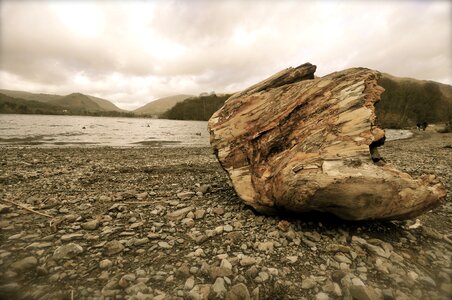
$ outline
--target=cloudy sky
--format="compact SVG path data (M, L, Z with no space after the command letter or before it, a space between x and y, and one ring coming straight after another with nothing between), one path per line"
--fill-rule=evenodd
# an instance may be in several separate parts
M133 109L157 98L177 94L197 94L210 91L231 92L240 90L284 68L310 62L318 66L317 75L325 75L336 70L357 66L368 67L400 76L434 80L452 84L452 1L269 1L159 1L16 1L0 0L0 88L58 94L80 92L108 99L123 109Z

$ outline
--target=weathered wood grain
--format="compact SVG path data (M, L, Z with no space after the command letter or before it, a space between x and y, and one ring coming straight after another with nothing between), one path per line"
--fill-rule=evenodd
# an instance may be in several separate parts
M314 210L330 212L340 217L351 220L405 218L417 215L437 205L445 196L445 189L433 175L426 175L416 179L383 162L378 155L377 147L384 143L384 131L377 126L374 107L384 89L377 85L379 72L363 68L353 68L314 79L315 66L308 63L295 68L286 69L228 99L223 107L213 115L209 121L211 144L222 166L228 173L238 196L247 204L264 213L273 213L281 209L299 212Z

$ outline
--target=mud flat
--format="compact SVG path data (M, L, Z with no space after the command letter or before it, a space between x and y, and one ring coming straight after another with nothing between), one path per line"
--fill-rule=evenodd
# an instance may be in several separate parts
M260 216L247 207L236 196L226 176L209 148L72 148L46 148L8 147L0 148L0 274L0 299L208 299L391 299L449 299L452 295L452 203L452 135L429 132L416 132L412 138L387 142L380 152L386 161L411 174L435 173L446 186L448 195L444 204L414 220L385 222L346 222L328 215L311 213L299 216Z

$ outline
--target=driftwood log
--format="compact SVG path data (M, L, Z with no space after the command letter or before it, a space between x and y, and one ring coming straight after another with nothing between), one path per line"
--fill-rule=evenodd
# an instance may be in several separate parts
M410 218L434 207L445 197L445 189L434 175L424 175L416 179L386 163L378 155L377 147L384 143L385 132L377 126L374 106L384 89L376 84L380 74L376 71L363 68L352 68L314 79L315 66L308 63L295 68L288 68L259 83L230 97L220 110L215 113L209 121L211 144L222 166L227 172L239 197L247 204L264 213L273 213L279 210L287 210L295 212L318 211L329 212L347 220L380 219L397 219Z

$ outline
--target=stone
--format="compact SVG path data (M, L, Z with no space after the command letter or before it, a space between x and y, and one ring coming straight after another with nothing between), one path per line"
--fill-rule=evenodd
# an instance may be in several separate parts
M164 249L171 249L172 247L171 245L166 242L162 241L160 242L158 242L159 247L163 248Z
M217 278L211 288L209 296L209 299L222 299L224 298L227 291L225 286L225 282L223 278L219 277L220 278Z
M187 192L182 192L177 194L177 197L182 200L184 200L191 199L195 194L194 192L186 191Z
M272 242L261 242L257 244L257 248L259 251L272 252L274 247L274 243Z
M189 290L193 289L193 288L195 284L195 280L194 276L190 276L192 277L189 277L186 281L184 285L184 288L185 290Z
M86 230L94 230L98 228L100 223L98 220L94 219L95 220L88 221L84 223L81 224L81 227Z
M225 300L249 300L251 299L250 294L247 287L243 283L239 283L234 285L227 291L225 298Z
M203 209L197 209L196 211L195 209L194 215L195 219L202 219L204 216L206 211Z
M38 261L35 257L31 256L24 258L11 264L10 267L13 270L19 272L26 271L32 269L33 269L37 266L38 262Z
M83 253L84 249L79 245L75 243L71 243L60 246L56 249L53 254L53 259L58 260L63 259L70 258L78 254Z
M104 246L105 254L108 255L114 255L119 253L123 251L124 250L124 246L120 242L116 240L114 240L107 242Z
M229 232L233 231L233 227L232 226L228 224L229 225L225 225L224 228L223 228L225 232Z
M380 300L380 298L373 288L366 286L364 284L360 285L354 285L350 286L349 290L352 297L357 300Z
M286 257L288 261L292 264L296 262L297 262L298 258L298 256L296 255L294 256L288 256Z
M11 211L11 207L6 205L0 204L0 214L5 214L10 212Z
M70 234L66 234L60 237L61 241L65 242L74 240L81 239L83 238L83 234L79 233L74 233Z
M221 165L227 172L237 194L245 203L260 212L269 214L284 210L303 213L312 210L332 213L346 220L385 219L401 219L414 217L440 204L445 197L445 188L434 175L423 175L415 179L383 161L376 148L384 143L386 133L377 126L374 104L380 100L380 94L385 90L376 83L382 74L376 71L363 68L353 68L314 78L316 66L307 63L295 68L288 68L261 82L231 96L219 110L213 114L208 123L211 145Z
M191 207L187 207L185 208L179 209L175 211L171 212L167 214L167 218L170 220L178 220L182 219L186 216L188 212L192 211L194 209Z
M246 256L245 256L240 259L240 265L243 266L247 266L254 265L256 263L256 259L252 257Z
M328 296L329 295L323 292L320 292L316 294L315 299L318 300L328 300L331 298Z
M106 269L112 266L112 261L108 259L104 259L99 262L99 265L100 269Z
M309 277L306 278L302 280L302 284L301 285L302 289L310 289L316 286L316 281Z
M224 266L216 267L218 266L212 266L209 271L209 277L210 275L211 279L214 279L218 277L224 277L231 276L232 274L232 269L228 268Z

